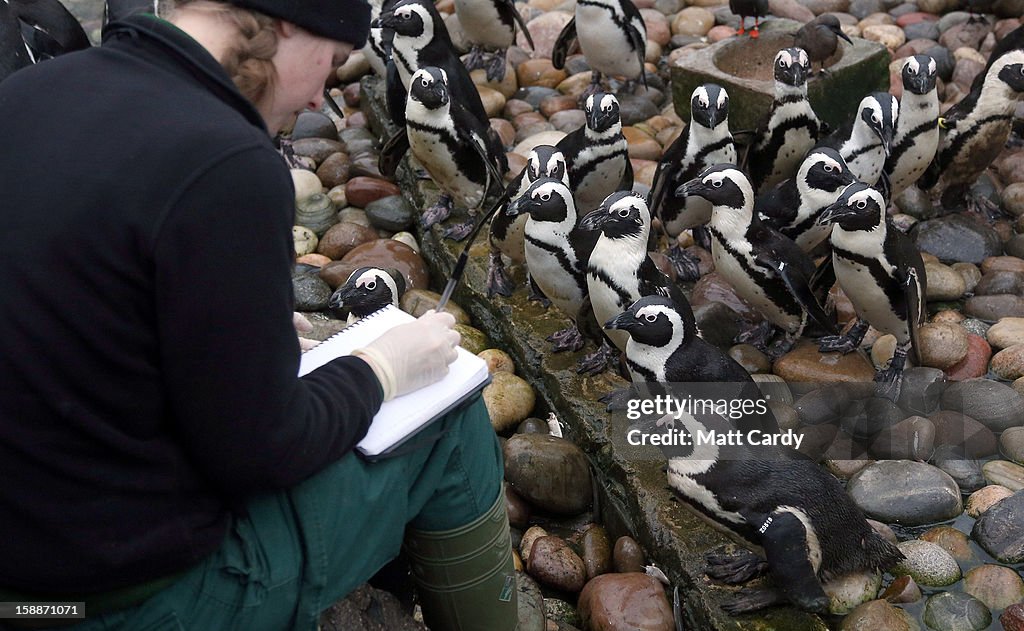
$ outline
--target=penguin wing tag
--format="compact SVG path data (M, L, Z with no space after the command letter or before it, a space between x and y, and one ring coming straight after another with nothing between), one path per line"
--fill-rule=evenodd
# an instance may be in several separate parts
M566 59L578 46L575 18L574 16L565 26L559 34L554 44L551 57L553 66L557 69L563 69Z
M759 264L773 269L785 285L788 291L810 317L820 326L831 334L838 335L836 327L814 296L809 285L809 279L800 271L798 266L775 260L771 257L763 255L758 255L755 260Z

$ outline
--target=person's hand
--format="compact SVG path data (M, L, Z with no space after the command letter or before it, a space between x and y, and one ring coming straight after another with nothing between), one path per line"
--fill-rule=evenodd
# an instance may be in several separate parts
M431 309L416 321L395 327L364 347L353 352L369 364L383 387L385 401L415 390L440 380L447 374L449 364L457 358L456 346L462 341L459 333L452 328L455 323L454 317L447 312L437 313Z
M293 312L293 325L297 333L301 351L305 351L321 343L316 340L306 338L301 335L304 333L310 333L314 330L313 326L305 316L297 312Z

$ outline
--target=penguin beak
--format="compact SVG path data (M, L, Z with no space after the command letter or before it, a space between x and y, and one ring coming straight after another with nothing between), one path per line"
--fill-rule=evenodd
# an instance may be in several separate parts
M680 198L686 197L694 195L699 195L706 190L706 187L700 178L695 178L676 188L675 195Z
M709 128L713 129L727 118L727 110L713 106L708 112Z
M530 213L529 212L532 201L528 196L524 195L512 201L508 206L505 211L506 216L512 217L516 217L522 214Z
M637 326L638 322L632 312L627 311L622 313L621 313L608 321L604 324L604 329L615 330L624 330L628 331Z
M886 156L889 156L893 134L893 130L891 126L886 126L879 130L879 135Z
M599 131L603 131L609 127L617 116L612 108L605 112L601 107L596 107L589 113L588 120L588 124L591 129Z
M910 75L906 82L906 87L910 89L914 94L923 95L929 93L935 86L935 77L925 72L919 72L914 75Z
M334 292L329 299L328 306L333 309L339 309L352 299L356 288L354 285L344 285Z
M847 205L845 201L841 199L826 208L818 218L816 223L821 226L828 225L846 217L855 215L855 211Z
M584 230L591 231L596 231L601 230L603 226L609 222L612 216L605 208L599 207L585 216L580 223L579 227Z
M799 63L791 63L786 69L782 71L782 78L784 83L793 86L799 86L806 83L808 70L806 67Z
M396 25L396 21L395 16L393 12L387 12L385 13L381 13L378 18L379 25L384 28L388 28L393 29Z

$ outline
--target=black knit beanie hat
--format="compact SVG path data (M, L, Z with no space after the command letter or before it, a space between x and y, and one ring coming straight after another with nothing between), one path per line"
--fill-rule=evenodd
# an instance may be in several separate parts
M316 35L339 41L351 43L355 49L363 47L368 37L371 10L367 0L228 0L232 4L287 21L305 29Z

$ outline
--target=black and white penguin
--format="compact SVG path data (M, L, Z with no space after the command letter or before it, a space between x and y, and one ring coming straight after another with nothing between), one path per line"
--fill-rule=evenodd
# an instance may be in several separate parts
M629 80L641 79L646 87L644 64L646 53L646 28L641 14L631 0L583 0L577 2L573 19L568 22L556 40L552 54L552 63L556 69L564 68L566 58L574 44L578 45L592 71L592 83L584 97L598 90L602 74L624 77Z
M649 206L653 214L660 219L667 234L674 240L684 230L706 224L711 215L711 204L700 198L678 196L677 191L680 185L694 178L706 168L715 164L735 163L737 154L728 123L729 96L723 87L713 84L704 84L693 91L691 98L691 120L685 131L664 152L658 166L652 183ZM695 279L699 276L696 262L686 256L678 246L673 246L668 253L682 278Z
M845 189L839 199L820 216L819 222L832 224L831 238L833 265L838 282L853 305L859 320L846 335L827 337L820 339L820 350L847 353L858 347L869 325L882 332L895 335L898 345L888 368L878 374L875 379L881 384L880 394L895 401L899 394L903 368L908 351L918 352L917 337L918 328L925 320L926 273L921 255L909 237L897 230L886 217L886 203L880 192L864 183L854 183Z
M714 205L708 226L712 239L712 253L716 271L726 279L738 295L760 311L769 321L782 329L787 334L783 341L769 349L769 354L776 356L789 350L803 332L810 317L823 329L834 333L835 328L813 295L808 284L814 273L814 263L793 241L760 222L753 216L754 196L749 180L734 164L722 164L707 169L696 178L680 186L677 194L681 196L700 196Z
M578 213L582 215L598 207L607 196L617 191L633 189L633 173L619 115L619 103L614 95L599 92L587 97L585 105L586 124L570 133L557 143L557 147L565 157L569 170L570 187L573 191Z
M91 47L87 36L76 18L57 0L0 0L0 70L0 80L19 69L70 52Z
M444 193L436 204L422 213L421 224L425 229L449 217L453 202L473 211L480 207L491 187L500 185L502 181L502 162L489 148L486 128L449 94L447 75L443 69L428 66L416 71L412 78L406 103L406 125L410 151L428 172ZM470 231L474 224L472 218L468 223Z
M875 92L863 98L853 120L821 142L817 146L837 149L857 179L870 185L877 183L883 172L885 163L891 146L895 122L898 118L899 106L894 96L884 92Z
M381 77L386 77L388 63L391 59L391 52L394 35L393 29L385 27L381 23L380 16L393 10L397 0L370 0L371 12L370 28L366 44L362 50L364 55L374 72Z
M737 35L741 36L745 34L745 22L747 17L753 17L755 21L753 26L750 31L750 37L754 39L759 38L759 20L769 14L769 0L729 0L729 7L732 12L740 16L740 25L737 31Z
M795 175L803 159L811 148L817 143L821 125L808 100L806 81L811 66L806 52L798 48L785 48L778 52L774 61L774 101L764 126L760 129L746 156L746 166L756 193L762 193L782 181Z
M374 267L361 267L350 274L349 279L331 295L328 304L329 308L336 311L348 310L347 322L350 324L383 308L389 304L398 307L405 290L405 280L402 274Z
M927 55L910 56L904 63L901 72L903 88L891 151L884 168L888 177L890 198L894 198L917 181L935 157L939 139L939 103L936 85L937 72L935 60Z
M781 183L755 200L754 211L764 224L778 231L793 241L805 252L810 252L820 243L828 238L830 227L817 224L817 219L823 211L837 200L844 189L857 180L839 153L832 148L813 149L802 162L796 176Z
M571 191L562 181L551 178L541 178L530 185L526 193L512 202L505 212L511 216L529 214L525 229L525 255L531 277L547 298L573 321L574 326L558 332L547 338L554 343L552 351L579 350L585 345L584 336L599 343L604 337L592 313L586 278L586 266L597 239L598 233L580 228L577 224L577 215Z
M852 45L852 40L842 31L840 22L836 16L826 13L808 22L794 34L794 46L804 49L808 55L810 62L819 64L819 73L825 73L824 62L835 54L840 37Z
M519 215L513 218L505 213L503 208L499 208L493 213L489 228L490 251L487 284L488 297L498 294L509 297L512 293L514 284L504 267L502 255L507 256L513 263L525 263L524 241L525 227L528 215ZM556 147L549 145L538 145L529 153L526 166L507 186L503 195L495 203L506 208L508 204L525 194L532 183L543 177L559 180L569 187L568 168L564 156Z
M502 81L506 71L506 50L514 44L517 24L524 35L531 49L534 45L531 35L513 0L455 0L455 11L467 38L474 48L466 65L471 70L486 66L486 74L488 81ZM482 55L484 50L497 52L485 66Z
M32 54L22 36L20 23L7 0L0 0L0 81L19 69L32 65L34 61Z
M947 111L942 121L938 148L934 160L919 181L921 189L930 189L943 208L952 211L963 207L965 202L975 203L979 200L968 199L968 191L982 173L1002 151L1009 136L1014 112L1018 103L1024 94L1024 50L1013 48L1000 53L999 44L993 52L987 70L976 79L969 94ZM1024 27L1020 27L1002 39L1000 44L1008 40L1015 42L1024 38L1020 32Z

